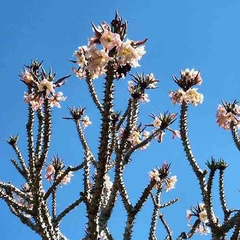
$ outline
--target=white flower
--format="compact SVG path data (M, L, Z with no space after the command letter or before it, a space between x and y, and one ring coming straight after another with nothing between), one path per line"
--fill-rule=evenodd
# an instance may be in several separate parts
M86 127L87 127L92 124L92 123L89 118L90 117L86 116L82 119L83 126Z
M177 176L176 175L174 176L170 177L172 178L167 178L165 181L165 191L168 192L170 190L175 188L175 185L177 181Z
M51 93L53 95L55 93L54 86L53 82L51 81L46 80L48 79L44 79L39 83L38 88L40 92L46 91L46 96L45 94L46 99Z

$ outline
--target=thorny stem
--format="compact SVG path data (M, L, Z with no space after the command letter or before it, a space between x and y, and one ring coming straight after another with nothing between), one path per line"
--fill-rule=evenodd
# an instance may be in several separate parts
M132 103L131 112L132 110L130 122L132 126L136 126L138 120L139 114L139 101L135 99L132 100Z
M214 224L214 213L212 203L212 188L214 176L216 172L216 170L211 170L209 175L207 187L207 193L206 197L207 203L206 205L208 206L206 209L208 216L209 220L208 218L210 225Z
M99 218L100 231L106 227L109 219L110 219L111 215L112 212L116 202L118 194L118 188L116 178L113 184L110 196L107 204L101 212L101 214Z
M105 233L107 237L108 240L114 240L108 228L106 226L105 231Z
M141 196L136 204L133 209L134 212L136 213L140 212L141 209L148 198L152 190L156 183L156 182L152 180L144 190Z
M118 187L123 203L125 208L128 213L131 212L133 207L130 200L126 189L125 186L122 175L122 173L123 172L119 173L117 177Z
M136 215L135 213L132 213L128 214L127 222L126 223L125 230L123 238L123 240L128 240L132 239L132 235L133 229L132 231L134 224L134 222Z
M52 215L53 221L55 220L57 213L57 202L56 204L57 198L57 187L55 187L52 192ZM56 180L56 174L54 174L54 183Z
M98 226L98 215L101 199L102 189L103 191L104 175L106 174L108 159L109 132L110 128L110 118L111 112L113 105L113 95L114 87L113 83L114 77L113 79L114 72L113 74L114 69L111 62L109 62L107 75L105 79L104 95L102 120L100 137L99 142L98 162L94 188L93 189L93 194L90 209L89 207L88 214L89 221L88 224L88 237L91 239L97 239L99 231Z
M188 132L187 113L187 103L183 102L181 106L180 125L180 131L182 143L188 160L195 174L199 180L199 182L203 175L203 172L198 165L196 160L195 159L191 149L190 144L188 137Z
M151 181L148 185L144 190L138 201L132 209L127 210L128 218L127 217L127 222L125 227L124 238L122 239L127 240L128 240L132 238L132 234L133 230L132 230L134 225L134 221L136 217L136 216L141 210L144 204L147 200L152 190L156 183L155 181Z
M227 206L225 195L224 186L224 170L220 169L219 178L219 192L220 200L222 208L224 215L224 222L226 222L229 218L229 210Z
M162 186L159 186L157 190L156 196L155 199L153 195L152 194L152 198L154 205L154 207L152 215L151 223L150 225L149 240L153 240L157 239L156 236L157 220L158 220L159 210L161 195L162 190Z
M14 159L11 159L11 161L14 166L17 170L26 180L27 182L28 179L26 175L26 171L25 173L23 170L19 165Z
M131 97L128 101L128 105L126 110L122 116L116 128L117 130L118 131L121 127L127 116L128 116L131 109L132 103L132 99Z
M42 110L38 110L37 114L38 118L38 130L37 141L36 145L35 154L37 157L39 159L41 155L43 139L44 135L44 129L45 121L44 116Z
M55 221L57 224L60 223L61 220L69 213L79 205L83 200L81 196L76 200L64 210L55 218Z
M179 198L175 198L175 199L169 201L165 203L160 205L160 208L165 208L173 204L178 201L179 201Z
M27 180L29 176L28 177L29 173L29 172L25 163L24 159L20 150L18 147L17 143L15 144L12 145L12 146L18 158L22 168L23 174L22 174L25 178Z
M30 173L32 178L34 178L35 171L34 150L34 144L33 133L34 115L34 111L32 109L30 104L28 104L28 121L26 125L27 134L28 150L29 168ZM29 92L30 94L30 90L29 88Z
M84 184L84 194L86 199L85 204L86 202L87 207L89 207L88 205L90 201L90 157L91 153L89 152L85 152L84 163L84 180L83 178Z
M50 146L50 142L52 131L52 120L51 107L48 99L45 99L44 108L45 123L44 126L43 143L43 151L41 155L41 157L39 163L39 168L41 169L43 165L46 160Z
M172 240L172 231L164 218L163 214L161 213L159 213L159 218L161 221L163 225L166 230L168 235L167 236L165 239Z
M96 166L96 162L95 158L92 153L90 149L90 147L89 147L87 142L83 131L80 123L80 120L75 120L75 122L79 138L80 141L82 145L85 152L86 153L91 156L91 159L93 159L94 166Z
M230 239L231 240L239 240L240 234L240 225L237 225L234 230L233 234Z
M188 133L187 112L187 103L183 102L181 106L180 125L180 130L181 138L184 150L188 161L191 166L193 171L198 179L203 199L203 201L205 204L206 209L212 232L218 232L218 228L212 207L211 190L211 177L207 187L205 176L207 172L205 171L203 172L201 168L198 165L196 160L195 159L191 149L190 144L188 137Z
M237 127L232 125L231 126L231 131L234 142L238 150L240 151L240 139L237 131Z
M32 211L30 210L25 206L16 202L15 199L14 199L11 197L7 195L0 189L0 198L2 199L8 204L12 206L17 209L27 213L28 214L32 214Z
M89 91L91 95L93 101L101 114L103 114L103 108L101 103L100 102L96 92L92 81L89 74L88 74L86 78L86 82L88 86Z

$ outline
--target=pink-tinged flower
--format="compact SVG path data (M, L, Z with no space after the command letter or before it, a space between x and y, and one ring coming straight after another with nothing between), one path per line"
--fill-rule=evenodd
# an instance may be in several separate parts
M175 185L177 181L177 176L176 175L169 178L166 178L165 181L165 191L168 192L170 190L175 188Z
M87 57L89 49L87 46L82 46L78 48L79 49L75 51L73 55L74 56L77 58L77 62L75 63L77 63L79 67L85 67L83 66L87 65Z
M134 47L132 46L133 41L127 39L127 41L122 43L120 47L119 46L117 54L120 58L119 61L119 65L125 65L128 63L129 63L131 67L138 67L140 66L138 62L146 52L144 46Z
M187 90L186 93L184 100L186 103L190 103L194 106L198 106L197 105L202 103L203 101L203 94L201 94L197 92L197 88L191 88Z
M149 84L148 87L149 89L153 89L157 88L157 84L159 81L155 79L154 74L152 73L148 75L147 76L145 76L149 78L149 82L153 82Z
M177 138L181 138L181 136L179 130L174 130L173 133L173 138L172 136L173 139Z
M70 172L62 179L61 184L67 185L66 184L71 182L71 179L73 175L72 172ZM60 174L59 177L61 174L60 172Z
M184 102L185 95L186 93L181 89L177 90L176 92L172 91L169 91L169 96L171 100L174 105L177 104L182 104L183 100Z
M155 117L153 123L152 123L154 127L159 128L161 126L162 122L158 117Z
M31 73L26 69L23 70L25 71L21 73L21 77L22 81L26 83L28 85L33 83L34 81L34 79Z
M174 104L179 103L177 104L182 104L184 100L187 104L191 104L195 106L202 103L203 101L203 94L201 94L197 92L197 88L191 88L186 91L186 92L181 89L177 90L176 92L172 91L169 92L169 96Z
M160 182L161 180L159 176L160 176L159 171L157 169L153 169L153 170L149 172L150 179L151 181L154 180L157 182Z
M201 85L202 81L202 79L200 75L200 72L199 71L195 71L194 69L189 70L188 68L183 71L181 71L181 78L185 80L186 82L190 81L194 81L195 83L195 85Z
M49 100L50 100L50 105L51 107L55 106L59 108L61 108L60 103L60 101L65 101L66 99L66 97L64 97L62 92L58 92L58 93L53 95Z
M204 223L208 223L207 213L205 209L199 213L199 220Z
M149 131L144 131L142 134L142 136L143 140L147 139L149 137L150 133ZM148 148L147 147L151 144L150 143L149 141L147 144L140 148L140 150L144 150Z
M144 131L143 134L143 138L145 139L149 137L150 133L149 131Z
M80 78L81 79L87 78L86 77L86 71L85 70L81 68L77 69L76 68L72 68L73 73L77 76L76 77Z
M91 123L92 125L92 123L89 118L90 117L86 116L82 119L83 126L86 127L88 127Z
M108 50L108 51L112 50L115 46L119 46L123 43L122 42L120 38L120 35L116 33L112 33L112 32L108 30L104 30L101 37L100 36L100 41L104 48Z
M141 139L141 133L137 130L132 130L132 133L131 131L130 135L127 140L133 145L136 145L142 142Z
M150 101L149 97L148 99L148 95L149 94L145 93L144 94L143 93L139 99L139 101L141 101L143 103L151 102Z
M229 130L231 127L232 122L235 126L239 127L240 125L240 121L238 115L238 113L237 111L236 114L235 116L232 112L228 112L225 108L224 106L220 105L219 104L216 115L217 120L217 124L221 127L226 130ZM235 107L238 112L238 107L240 106L236 105ZM236 107L237 106L237 109Z
M107 52L103 50L99 50L93 45L90 52L91 56L88 60L88 64L86 67L86 68L90 73L92 75L92 79L98 78L100 76L106 73L106 65L112 58L108 56Z
M187 220L190 221L191 219L191 217L192 215L190 210L187 210Z
M198 232L202 235L206 235L210 233L210 231L209 227L204 226L200 224L197 229Z
M47 175L46 173L45 177L48 181L52 181L53 180L53 176L55 172L55 170L53 166L54 165L48 165L48 167L46 169Z
M94 36L90 38L88 42L89 46L96 44L100 44L100 40L101 36L104 31L110 31L111 28L110 27L106 22L103 22L101 25L97 26L96 27L93 23L92 25L92 29L94 33Z
M33 94L24 93L24 101L30 104L32 109L33 110L35 111L42 108L44 101L44 100L40 95L36 95L36 96Z
M135 90L134 82L132 81L128 81L128 89L131 94L133 94Z
M52 81L48 81L47 79L44 79L39 83L38 88L40 92L46 91L46 94L45 96L47 99L50 94L54 95L55 91L54 89L54 85Z

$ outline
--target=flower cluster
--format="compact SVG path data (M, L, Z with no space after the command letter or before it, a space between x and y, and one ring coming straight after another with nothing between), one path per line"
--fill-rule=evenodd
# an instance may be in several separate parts
M203 101L203 94L197 92L197 88L191 88L195 85L201 85L202 81L202 79L200 75L200 72L193 70L195 69L189 70L188 67L185 71L181 71L181 77L182 78L178 79L174 76L173 77L174 81L177 83L180 88L176 91L169 91L169 96L173 104L181 104L184 102L187 104L192 104L193 106L197 106L197 105L202 103Z
M88 115L84 116L82 120L81 120L83 125L85 128L92 124L92 122L91 122L89 117L87 116Z
M203 101L203 94L197 92L197 88L191 88L186 91L180 89L174 92L175 91L169 91L169 96L171 100L174 105L177 104L181 104L184 102L188 104L192 104L193 106L197 106L197 105L202 103Z
M170 190L175 188L175 185L177 181L177 177L176 175L169 177L170 171L169 172L170 166L170 164L164 163L163 164L161 168L159 168L153 169L153 170L149 172L150 180L150 181L154 181L156 182L155 187L156 188L163 184L164 185L164 189L167 193Z
M127 140L134 146L139 144L143 141L149 137L150 133L149 131L145 131L141 130L141 127L137 127L139 128L132 129L129 136ZM146 144L140 148L140 150L144 150L149 146L150 142Z
M227 103L223 102L223 105L219 105L217 111L216 116L217 120L217 124L221 127L226 130L229 130L231 127L231 125L239 127L240 125L240 107L237 103L237 101L232 102L234 103Z
M87 46L82 46L77 49L73 54L76 59L71 62L78 64L78 68L73 68L73 71L80 79L88 77L92 79L98 78L106 73L108 69L108 63L111 62L111 66L113 66L114 75L116 79L117 78L125 77L132 67L136 67L140 66L139 61L146 52L143 45L147 40L139 41L128 40L124 41L126 34L127 27L127 23L125 22L116 14L115 18L109 26L105 21L99 26L97 27L93 24L93 29L94 35L89 41Z
M191 217L194 216L198 218L200 222L195 230L195 231L200 233L202 235L208 235L206 234L210 233L210 229L205 225L208 223L207 211L206 213L205 205L203 203L199 203L198 206L193 206L192 205L191 210L187 210L187 220L190 221L191 221ZM188 226L192 228L192 225L190 225Z
M45 178L49 181L55 180L59 178L61 178L63 179L61 181L60 184L65 184L70 183L71 179L73 175L71 171L69 172L65 175L64 165L63 164L62 160L57 156L52 159L51 164L48 165L46 169L46 173ZM63 178L62 177L63 173L65 176Z
M156 83L157 85L158 79L157 81L152 73L150 74L145 76L142 74L143 75L138 74L136 75L132 75L133 79L132 81L128 81L129 87L128 85L128 89L132 97L133 98L138 100L142 102L142 103L146 103L150 101L148 97L148 94L146 93L145 92L146 89L153 89L157 88Z
M60 105L60 101L65 101L66 97L64 97L62 92L57 92L54 90L58 87L61 87L66 81L64 80L70 76L66 76L58 80L54 83L54 80L55 74L50 73L46 75L45 71L41 65L42 64L37 61L33 61L30 66L26 66L23 72L22 71L20 75L22 82L24 82L28 87L28 92L24 94L24 101L30 104L33 110L37 110L42 108L45 99L48 99L49 103L51 107L55 106L59 108L61 107Z

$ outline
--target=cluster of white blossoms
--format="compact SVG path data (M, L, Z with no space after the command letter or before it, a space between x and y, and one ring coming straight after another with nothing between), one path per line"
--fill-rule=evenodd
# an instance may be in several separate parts
M203 95L203 94L197 92L197 88L191 88L186 91L185 91L182 89L180 89L174 92L175 91L169 91L169 97L170 97L173 104L181 104L184 102L188 104L192 104L193 106L197 106L197 105L202 103L204 98Z
M107 65L110 60L113 64L115 69L115 77L119 78L124 76L117 76L117 71L118 69L127 65L134 68L140 66L138 62L146 52L144 46L140 46L139 42L137 42L127 39L125 42L121 40L120 34L112 32L111 27L107 23L103 23L98 27L93 26L93 30L95 34L89 41L87 46L82 46L77 49L73 55L78 60L74 61L78 66L78 68L73 68L73 71L79 79L85 78L89 73L92 79L97 78L105 74L107 70Z
M149 131L144 131L142 132L138 129L135 129L131 130L131 131L130 135L127 140L134 146L139 144L143 141L149 137L150 133ZM147 143L147 144L140 148L140 150L144 150L148 147L150 143Z
M67 97L64 97L62 92L55 92L55 88L57 87L53 82L45 78L40 81L36 81L31 73L26 69L24 69L24 73L23 71L21 75L21 80L27 85L32 88L31 89L31 93L24 93L24 101L30 104L33 110L35 111L42 108L42 107L44 103L44 98L49 100L50 106L52 107L56 106L56 107L60 108L60 101L65 101Z
M192 104L193 106L197 106L197 105L202 103L204 98L202 94L197 92L197 88L191 88L195 85L201 85L202 81L202 79L200 75L200 72L193 69L189 70L188 68L183 71L181 71L181 77L182 78L178 79L175 77L173 77L174 81L180 86L180 89L176 91L169 91L169 97L170 97L173 104L181 104L184 102L187 104Z
M164 189L167 193L170 189L171 190L175 188L175 185L177 181L177 176L175 175L170 177L166 176L163 178L161 178L161 172L160 174L159 169L153 169L153 170L149 172L150 180L155 180L156 182L155 188L158 188L158 184L162 182L164 185Z
M53 179L54 175L56 172L55 168L53 168L55 167L51 164L47 166L46 171L47 172L45 176L46 179L51 182ZM65 184L70 183L71 179L73 175L72 172L68 172L63 178L60 183L61 184ZM57 173L57 177L55 178L59 178L63 173L64 175L64 170L58 170Z
M196 231L197 232L198 232L202 235L206 235L210 233L210 229L205 225L208 223L207 211L206 213L205 205L203 203L199 203L197 207L193 207L192 210L187 210L187 220L190 221L191 221L191 217L194 216L198 217L201 223L197 226ZM191 228L194 227L191 225L187 225Z
M227 108L222 105L219 105L217 111L216 116L217 120L217 124L224 129L227 130L231 129L231 125L237 126L239 129L240 125L240 106L236 104L234 104L234 108L232 110L228 111L225 109Z

